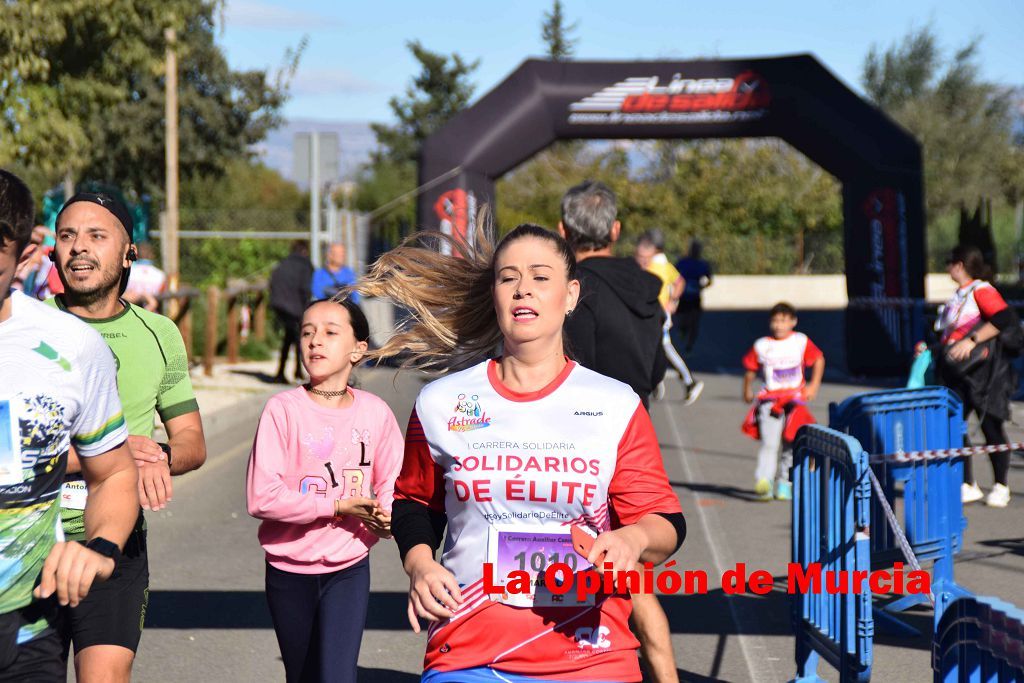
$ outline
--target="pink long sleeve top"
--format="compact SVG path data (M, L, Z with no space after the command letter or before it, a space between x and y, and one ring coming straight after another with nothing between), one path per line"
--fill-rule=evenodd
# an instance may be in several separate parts
M356 496L376 497L388 512L392 506L394 485L402 464L404 445L402 435L392 411L382 399L368 392L349 388L354 402L347 408L328 408L315 403L301 386L273 396L263 410L250 456L247 477L247 504L249 514L262 520L257 535L271 565L285 571L307 574L326 573L343 569L363 559L379 538L364 527L359 519L347 516L334 518L334 499Z

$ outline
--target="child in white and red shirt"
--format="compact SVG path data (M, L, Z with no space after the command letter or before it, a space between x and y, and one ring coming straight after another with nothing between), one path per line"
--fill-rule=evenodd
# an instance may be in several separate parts
M314 302L304 313L300 335L302 361L311 383L276 395L269 400L261 416L250 458L247 480L248 512L262 521L258 535L266 554L266 591L288 681L313 680L356 682L356 666L369 596L369 549L381 538L390 538L390 517L395 481L401 468L404 442L394 415L385 402L373 394L347 386L350 373L366 351L369 332L367 320L357 305L347 300Z
M815 421L805 405L817 395L824 371L825 359L821 351L805 334L794 331L797 321L796 310L788 303L778 303L770 311L770 336L759 338L743 358L744 370L743 397L745 402L754 403L743 426L743 431L761 442L755 474L755 492L760 500L771 500L773 496L781 501L793 498L789 472L792 465L791 443L798 427ZM758 373L762 374L764 385L755 397L753 383ZM812 367L812 376L809 385L805 379L805 370Z

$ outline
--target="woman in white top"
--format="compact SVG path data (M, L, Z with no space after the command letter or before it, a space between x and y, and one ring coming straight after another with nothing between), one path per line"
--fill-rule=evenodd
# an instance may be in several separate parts
M510 568L537 573L560 559L581 570L592 563L632 570L638 561L660 563L676 551L686 532L681 509L664 472L656 435L639 397L626 385L579 366L564 355L562 327L580 295L573 252L559 235L534 225L520 225L492 249L481 229L472 248L454 240L446 240L454 255L418 246L424 236L382 256L359 289L364 295L387 296L413 311L413 322L376 353L382 357L406 351L405 365L444 369L471 358L484 360L424 387L409 423L404 466L397 484L391 527L410 579L409 616L415 631L420 617L431 623L422 680L428 683L487 681L640 681L636 639L629 630L630 599L624 595L597 595L584 602L535 589L535 594L490 596L484 592L485 563L495 566L494 581L503 582ZM574 526L587 527L597 535L587 556L574 554L569 531ZM448 528L441 564L433 559L446 524ZM486 359L500 342L504 353L497 359Z

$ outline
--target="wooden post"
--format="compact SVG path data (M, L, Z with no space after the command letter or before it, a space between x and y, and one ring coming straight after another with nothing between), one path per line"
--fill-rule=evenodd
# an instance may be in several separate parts
M218 287L212 286L207 290L206 303L206 322L204 356L204 375L210 377L213 373L214 358L216 354L218 335L218 311L220 296L220 291Z
M168 27L164 32L166 44L165 57L165 167L166 217L161 226L162 235L166 230L166 236L162 239L165 249L162 254L163 264L171 291L176 291L179 277L179 255L178 232L179 227L178 104L178 71L176 55L176 30ZM178 299L172 299L169 308L170 317L175 318L178 310Z
M227 360L230 365L238 362L239 346L239 296L237 293L229 296L227 303Z
M193 357L193 335L192 312L192 304L191 297L186 296L183 308L179 311L180 315L179 330L183 339L187 358L190 362Z
M263 343L266 339L267 295L263 292L258 293L258 302L255 309L254 316L254 338Z

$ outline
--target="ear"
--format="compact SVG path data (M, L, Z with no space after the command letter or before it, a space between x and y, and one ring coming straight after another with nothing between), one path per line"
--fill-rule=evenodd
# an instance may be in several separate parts
M15 268L19 269L29 261L31 260L33 256L37 253L39 246L30 242L22 251L17 260ZM51 250L50 259L53 260L53 253Z
M612 225L609 237L612 243L617 242L620 236L621 232L621 225L620 221L616 220Z
M567 306L567 310L575 309L578 303L580 292L580 282L576 278L568 282Z
M360 341L356 343L355 348L351 351L350 356L352 364L354 365L358 363L363 359L368 348L368 343L364 341Z
M563 222L559 220L558 225L558 234L564 239L566 239L566 233Z

